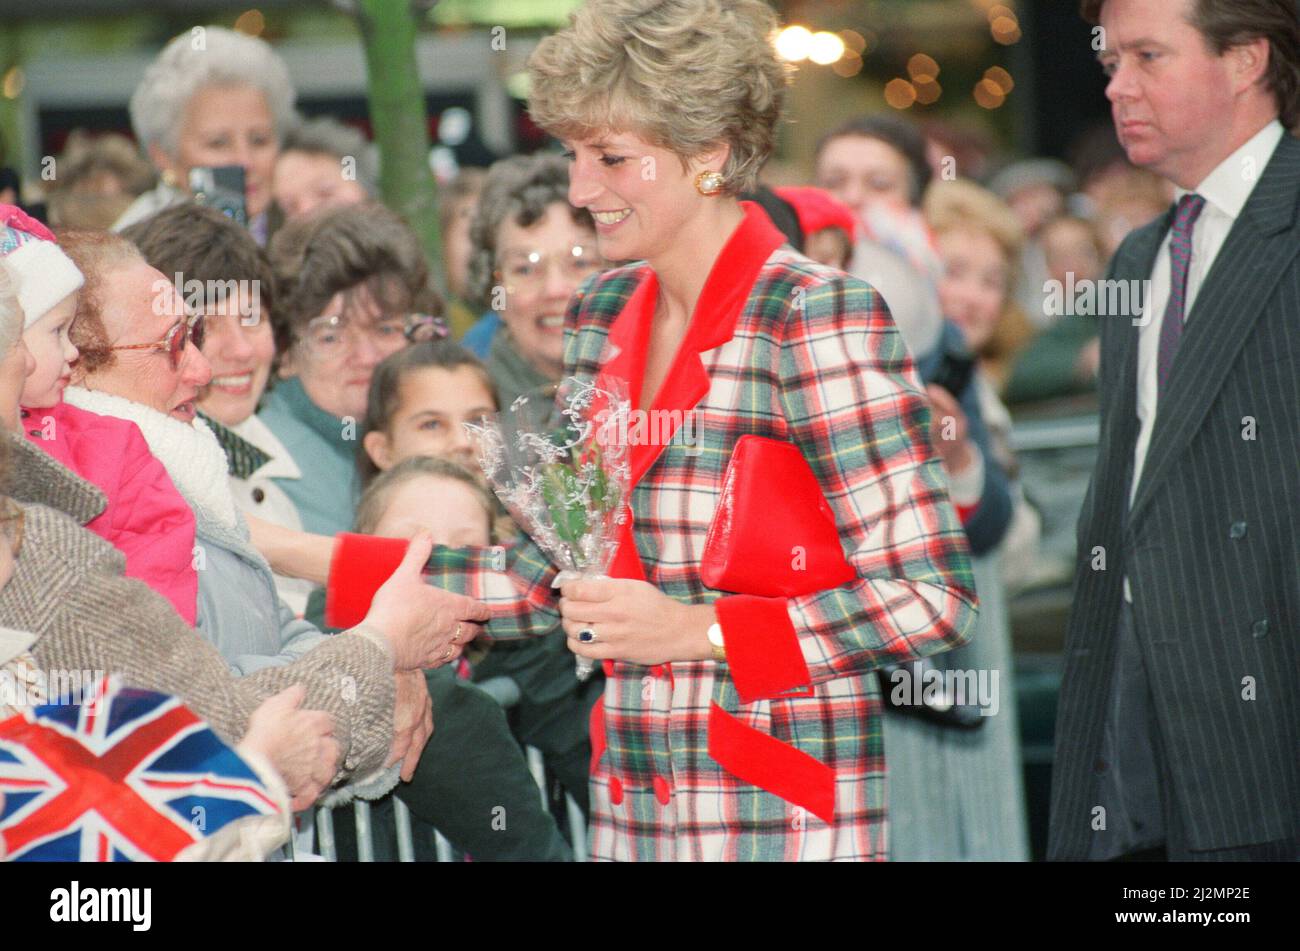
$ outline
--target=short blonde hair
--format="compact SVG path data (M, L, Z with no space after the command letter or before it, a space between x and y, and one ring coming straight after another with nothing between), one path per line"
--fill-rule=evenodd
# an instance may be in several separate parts
M935 181L927 191L923 204L925 217L936 235L961 227L977 229L990 235L1002 250L1012 271L1016 269L1025 240L1024 232L1014 211L992 192L967 180Z
M358 503L353 525L354 531L363 534L373 534L388 509L393 493L405 483L421 477L438 478L460 483L468 487L481 507L491 535L495 510L493 498L469 470L452 461L432 456L412 456L401 461L389 469L378 474L367 486Z
M731 152L723 168L724 190L733 194L754 188L759 171L772 151L789 74L772 43L779 21L764 0L590 0L570 17L570 26L542 40L528 61L531 83L529 110L534 122L559 138L586 139L611 131L628 131L678 155L683 162L725 142Z
M1015 359L1034 336L1035 328L1011 297L1016 279L1025 238L1023 230L1013 210L993 192L967 180L943 181L932 182L926 193L923 208L926 219L936 236L955 229L966 228L988 233L1003 253L1007 262L1007 281L1003 309L990 337L978 354L985 370L993 380L999 391L1003 389Z

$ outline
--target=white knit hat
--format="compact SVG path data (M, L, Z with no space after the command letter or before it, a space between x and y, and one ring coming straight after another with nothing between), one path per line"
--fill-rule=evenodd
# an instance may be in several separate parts
M7 268L17 284L17 299L24 316L24 329L31 326L67 296L83 286L85 278L63 250L58 246L52 233L43 225L13 205L0 205L0 263Z

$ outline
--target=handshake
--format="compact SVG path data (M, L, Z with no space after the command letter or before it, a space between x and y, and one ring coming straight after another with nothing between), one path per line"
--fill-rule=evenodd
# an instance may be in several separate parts
M350 632L367 638L385 651L392 661L396 683L396 699L393 716L393 741L387 764L402 763L401 779L409 781L433 727L431 707L422 671L454 661L480 632L490 613L486 604L428 585L421 576L433 548L433 539L425 532L411 541L399 566L376 592L364 621ZM340 749L333 735L333 718L326 712L302 708L305 691L298 684L266 700L254 713L241 746L264 755L277 769L290 791L293 811L308 808L329 785L338 769Z
M355 633L381 636L397 671L439 667L459 657L468 642L476 638L491 615L486 605L465 596L454 594L428 584L422 579L422 570L432 552L433 540L426 532L412 540L400 565L374 595L369 612Z

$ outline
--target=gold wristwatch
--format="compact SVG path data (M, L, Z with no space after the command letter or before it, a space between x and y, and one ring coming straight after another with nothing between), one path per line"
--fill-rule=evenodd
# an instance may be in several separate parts
M724 645L722 629L719 623L715 623L711 624L707 631L707 637L711 647L713 660L718 663L726 663L726 658L725 645Z

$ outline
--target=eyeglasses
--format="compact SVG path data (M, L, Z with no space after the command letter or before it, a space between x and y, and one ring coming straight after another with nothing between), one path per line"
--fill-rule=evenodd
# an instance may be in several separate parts
M197 349L201 349L205 338L206 325L204 316L200 315L193 318L180 320L166 333L162 340L153 343L111 346L105 349L112 351L143 350L164 351L168 354L172 371L179 369L188 342L192 342Z
M309 322L298 339L307 352L316 359L328 360L340 357L353 348L359 339L365 338L378 350L387 355L399 349L408 342L408 317L386 317L362 325L340 315L329 315L316 318Z
M434 339L444 339L450 335L450 330L444 318L426 314L411 314L405 319L405 338L412 343L416 343Z
M0 534L8 544L13 557L17 558L21 550L24 534L24 510L10 498L4 498L0 503Z
M543 287L552 263L558 266L562 276L576 285L601 268L602 260L593 246L575 245L565 251L548 254L536 250L526 251L510 251L503 254L498 262L497 275L504 283L508 294L520 291L535 291Z

